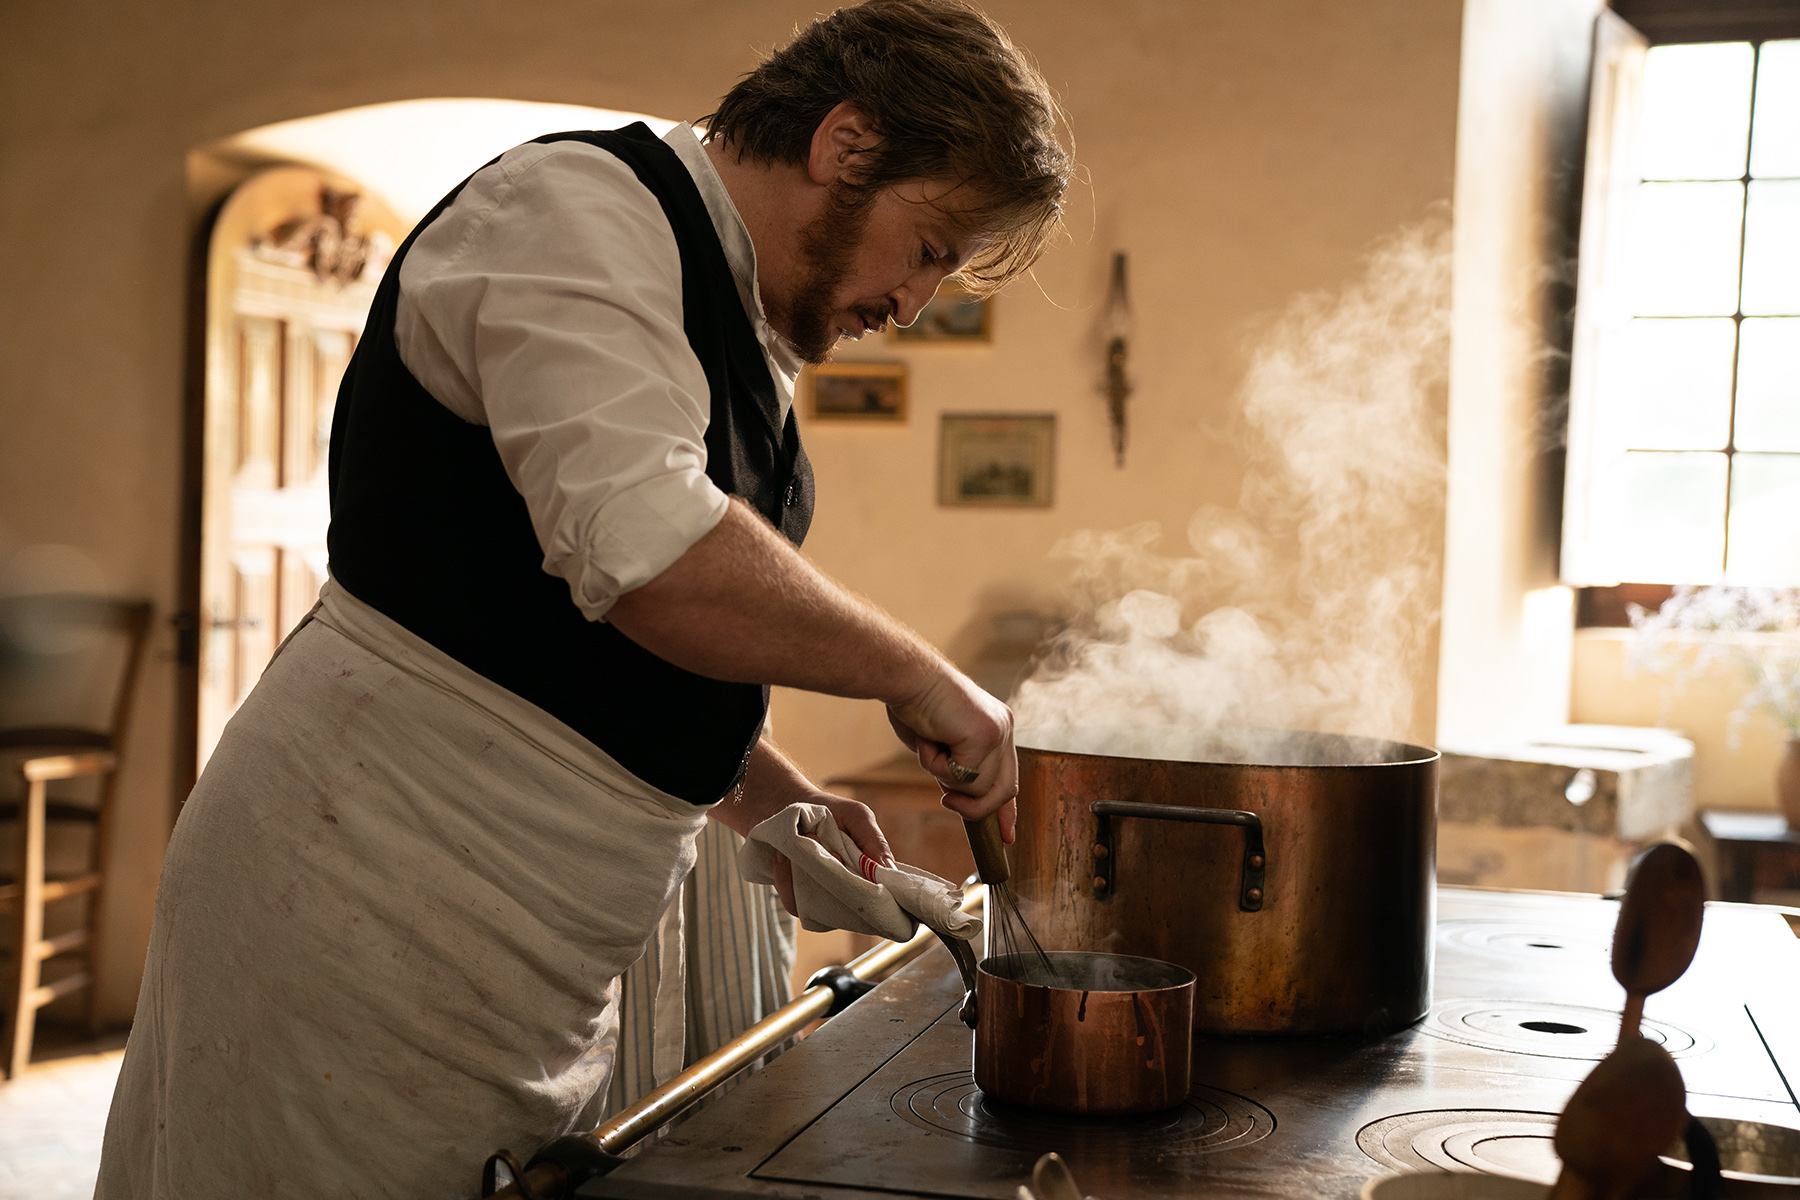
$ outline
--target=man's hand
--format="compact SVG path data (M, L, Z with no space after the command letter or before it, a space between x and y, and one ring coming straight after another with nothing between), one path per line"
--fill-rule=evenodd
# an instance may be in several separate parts
M871 810L861 802L816 791L805 802L819 804L827 808L837 826L851 837L862 853L882 866L892 867L895 861L885 838ZM785 855L776 854L774 867L775 889L785 909L792 915L798 917L791 862ZM856 864L850 864L850 870L857 870Z
M999 810L1004 841L1010 845L1015 839L1017 778L1017 761L1013 741L1012 714L1006 705L948 666L919 695L902 703L888 705L889 720L900 740L918 754L920 763L944 788L944 805L968 820L977 820Z
M825 792L815 787L766 737L754 747L745 776L741 799L730 798L710 809L709 816L744 836L769 817L798 801L826 806L838 827L850 836L862 853L883 866L894 866L892 852L871 810L860 802ZM788 913L797 916L791 862L778 853L775 864L776 891ZM859 864L847 864L853 872Z

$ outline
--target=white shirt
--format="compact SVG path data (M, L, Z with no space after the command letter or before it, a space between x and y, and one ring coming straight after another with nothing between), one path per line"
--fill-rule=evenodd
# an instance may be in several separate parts
M544 570L568 580L574 601L589 619L600 620L619 596L659 575L723 517L728 499L705 475L710 389L684 332L681 265L675 237L657 199L619 158L588 143L573 140L516 147L472 177L457 198L415 241L401 266L395 333L400 360L428 392L464 420L489 427L508 475L526 501L544 557ZM701 193L775 383L784 420L801 361L768 325L757 286L754 249L746 228L694 130L684 123L663 138L683 161Z

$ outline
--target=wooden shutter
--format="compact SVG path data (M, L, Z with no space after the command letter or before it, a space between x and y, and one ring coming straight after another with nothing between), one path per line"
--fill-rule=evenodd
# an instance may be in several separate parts
M1639 177L1637 128L1648 39L1611 11L1602 11L1596 22L1577 276L1577 300L1573 338L1561 563L1562 582L1578 586L1618 584L1619 580L1605 528L1605 506L1596 489L1608 463L1624 451L1623 438L1604 421L1600 405L1599 370L1607 345L1620 335L1631 317L1629 298L1624 289L1626 240Z

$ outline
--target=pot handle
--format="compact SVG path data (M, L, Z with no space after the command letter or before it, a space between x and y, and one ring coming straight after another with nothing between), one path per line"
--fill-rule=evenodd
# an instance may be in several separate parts
M1113 818L1133 817L1188 822L1241 826L1244 830L1244 850L1239 903L1240 911L1259 912L1263 906L1266 859L1261 822L1256 814L1248 811L1201 808L1127 801L1099 800L1089 806L1097 822L1094 887L1097 898L1106 899L1116 892L1118 840L1114 837Z
M978 1024L977 989L978 968L974 952L968 941L954 937L942 931L934 929L932 931L950 952L965 985L966 992L964 1002L960 1010L960 1019L973 1030Z

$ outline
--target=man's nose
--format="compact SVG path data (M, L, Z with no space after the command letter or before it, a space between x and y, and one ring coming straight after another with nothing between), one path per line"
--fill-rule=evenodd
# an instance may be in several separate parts
M933 298L941 281L941 277L933 276L916 276L900 286L889 297L893 307L893 323L901 327L907 327L913 324L926 304Z

